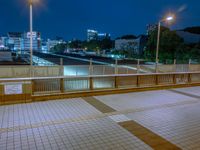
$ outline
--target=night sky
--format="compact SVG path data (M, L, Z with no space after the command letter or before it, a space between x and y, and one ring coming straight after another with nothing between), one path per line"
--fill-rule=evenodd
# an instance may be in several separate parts
M146 33L146 24L151 23L155 23L165 15L170 12L175 13L177 17L174 23L169 26L173 29L181 29L190 26L200 26L200 0L39 0L42 2L34 5L34 29L41 32L43 38L53 38L57 36L60 36L67 40L74 38L82 39L86 39L86 29L94 29L103 32L111 33L112 39L125 34L133 34L137 35ZM29 0L0 0L0 13L1 17L0 26L0 35L6 34L9 31L27 31L29 28L29 12L27 2Z

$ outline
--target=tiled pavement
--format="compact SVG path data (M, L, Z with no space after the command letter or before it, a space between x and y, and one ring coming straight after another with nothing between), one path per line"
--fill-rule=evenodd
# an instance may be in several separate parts
M172 105L178 103L184 103L196 101L196 99L192 97L190 97L180 94L165 90L160 90L162 91L154 91L140 92L134 93L120 94L104 96L100 96L94 97L100 100L102 102L118 111L131 110L143 109L155 107L156 108L167 105Z
M176 92L168 90L143 92L103 96L99 96L92 98L81 98L45 102L41 102L29 104L24 104L4 106L0 106L0 150L35 150L44 150L42 149L51 150L80 150L89 150L87 149L96 150L130 150L137 149L142 150L155 149L154 145L160 148L157 149L175 149L179 148L187 150L200 150L200 98L196 97L200 95L200 87L191 87L193 88L175 89ZM158 142L161 139L174 146L172 147L165 147L160 143L151 144L148 136L144 139L134 131L132 132L134 124L141 127L141 130L148 131L144 134L148 135L152 134L158 138ZM126 122L132 122L130 126L126 128ZM90 102L91 99L96 100L96 102ZM107 108L109 111L105 112ZM101 109L98 108L100 105Z

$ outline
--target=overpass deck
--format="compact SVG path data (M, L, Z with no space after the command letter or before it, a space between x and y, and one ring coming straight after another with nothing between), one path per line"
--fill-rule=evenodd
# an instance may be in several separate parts
M0 106L0 150L26 149L35 150L51 149L70 150L92 150L96 149L119 150L149 150L153 149L160 150L175 149L196 150L200 149L200 108L200 87L185 88L166 90L139 92L113 95L86 97L41 102L3 106Z

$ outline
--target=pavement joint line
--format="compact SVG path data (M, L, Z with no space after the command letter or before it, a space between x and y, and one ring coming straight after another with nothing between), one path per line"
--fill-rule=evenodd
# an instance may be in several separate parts
M115 115L119 115L133 113L141 112L146 111L154 110L164 108L169 108L177 106L187 105L197 103L199 103L200 101L195 100L191 101L179 102L171 104L166 104L158 106L147 107L145 108L131 109L119 111L116 111L108 113L103 113L94 115L90 115L82 117L73 118L69 118L58 120L48 121L32 124L27 125L15 126L7 128L0 128L0 133L10 132L14 132L16 131L29 129L34 128L44 127L45 126L56 125L68 123L79 122L84 121L88 121L96 119L98 119Z
M167 90L169 91L183 95L194 98L199 99L200 99L200 96L192 94L185 92L179 91L172 89L171 90Z

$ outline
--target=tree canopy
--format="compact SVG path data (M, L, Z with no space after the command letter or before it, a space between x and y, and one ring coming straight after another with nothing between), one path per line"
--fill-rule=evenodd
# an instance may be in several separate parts
M126 35L122 36L115 39L136 39L138 37L134 35Z
M198 58L200 55L200 44L191 44L189 45L183 42L185 41L177 35L176 32L177 31L170 31L168 28L162 27L161 28L160 44L159 49L159 61L161 62L165 62L165 60L171 60L175 59L180 60L185 60ZM145 53L145 58L150 59L153 61L155 60L157 39L157 30L155 30L155 31L151 33L148 39L147 46Z
M61 43L62 44L58 44L51 48L51 51L57 53L61 53L65 51L66 48L67 50L67 44Z
M95 50L97 51L102 50L107 50L113 48L114 44L114 41L113 41L109 39L105 39L101 40L96 40L86 41L76 40L72 41L67 44L61 44L55 45L52 49L51 47L51 51L56 52L63 52L68 48L82 49Z
M177 35L175 31L171 31L167 28L163 27L161 27L160 43L159 50L159 59L160 61L168 59L175 59L176 55L175 57L176 52L175 54L176 51L183 42L183 39L182 39ZM155 58L156 53L157 35L158 30L156 30L150 34L147 44L147 48L145 53L145 57L147 58L151 58L153 61Z

